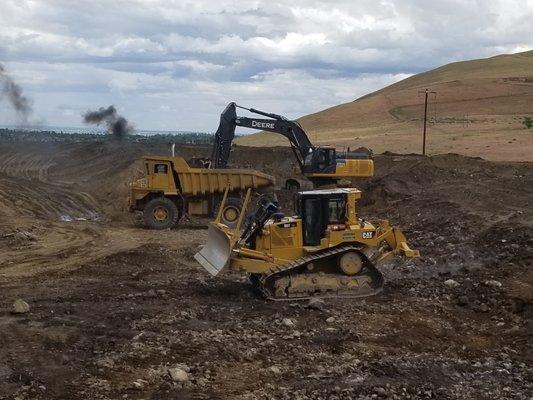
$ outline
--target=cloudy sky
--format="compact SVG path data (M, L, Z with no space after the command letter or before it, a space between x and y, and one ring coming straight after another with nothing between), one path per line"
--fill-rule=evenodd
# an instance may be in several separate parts
M139 0L135 1L107 0L2 0L0 8L0 61L32 101L34 110L32 121L49 125L82 126L80 115L86 110L112 104L140 129L214 131L218 122L218 115L229 101L278 113L294 118L351 100L415 73L454 61L533 49L533 0L333 0L195 0ZM18 123L5 100L0 100L0 125Z

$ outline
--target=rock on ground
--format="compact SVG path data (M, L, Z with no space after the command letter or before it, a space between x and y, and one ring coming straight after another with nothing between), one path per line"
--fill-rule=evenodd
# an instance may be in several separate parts
M22 314L27 313L30 311L30 307L28 303L21 299L17 299L13 304L12 312L15 314Z
M184 369L177 367L173 368L170 368L168 371L171 378L174 382L185 382L189 380L189 376L187 372Z
M460 286L460 284L456 281L452 279L449 279L444 282L444 285L450 288L454 288Z

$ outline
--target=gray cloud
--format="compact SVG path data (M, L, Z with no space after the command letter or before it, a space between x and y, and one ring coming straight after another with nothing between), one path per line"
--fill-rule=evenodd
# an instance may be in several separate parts
M515 52L533 48L532 2L520 0L463 1L447 0L428 2L424 0L386 1L364 0L338 0L334 1L302 0L297 2L284 0L242 2L237 0L157 1L94 0L90 3L70 0L50 0L43 2L4 0L0 17L0 57L35 99L35 109L56 124L78 125L73 115L53 106L50 99L57 99L57 104L71 104L74 109L91 108L103 103L120 105L129 115L145 115L139 128L184 129L214 129L219 108L227 101L235 100L295 117L355 98L411 74L457 60L489 56L504 52ZM0 122L9 122L0 110ZM208 120L208 113L214 112L213 123Z

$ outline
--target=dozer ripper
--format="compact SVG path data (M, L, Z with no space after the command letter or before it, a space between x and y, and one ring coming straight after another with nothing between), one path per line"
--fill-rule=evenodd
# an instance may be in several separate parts
M354 188L338 188L334 189L319 189L299 192L295 197L296 216L290 217L283 216L275 202L262 201L243 226L244 214L250 200L250 190L246 195L244 206L234 231L220 222L220 215L210 224L207 244L195 255L195 259L214 277L226 269L246 273L268 300L296 300L314 297L363 297L377 294L383 289L384 279L376 266L391 256L398 254L410 257L419 257L419 252L410 248L404 235L400 229L391 227L388 221L370 222L357 216L357 203L362 193Z
M324 147L314 146L300 124L296 121L290 120L280 115L240 106L232 102L227 105L220 117L220 122L215 137L211 159L213 168L225 168L228 162L236 127L242 127L273 132L284 136L288 139L301 171L303 175L309 179L315 188L334 183L342 179L373 176L374 168L371 150L364 149L356 152L339 152L333 147ZM253 114L261 115L268 118L245 117L237 115L237 108L246 110Z

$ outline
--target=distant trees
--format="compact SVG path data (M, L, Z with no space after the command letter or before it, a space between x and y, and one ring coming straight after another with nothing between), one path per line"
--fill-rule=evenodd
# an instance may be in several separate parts
M0 140L9 141L24 141L47 142L52 141L57 142L61 141L80 142L109 140L113 140L113 135L93 133L70 133L44 130L20 129L14 129L0 128ZM166 133L147 135L131 135L125 136L122 140L125 142L129 141L132 142L169 143L201 145L211 145L214 141L214 134L189 132L181 133Z
M528 130L529 129L532 127L533 127L533 118L531 117L524 117L522 122Z

